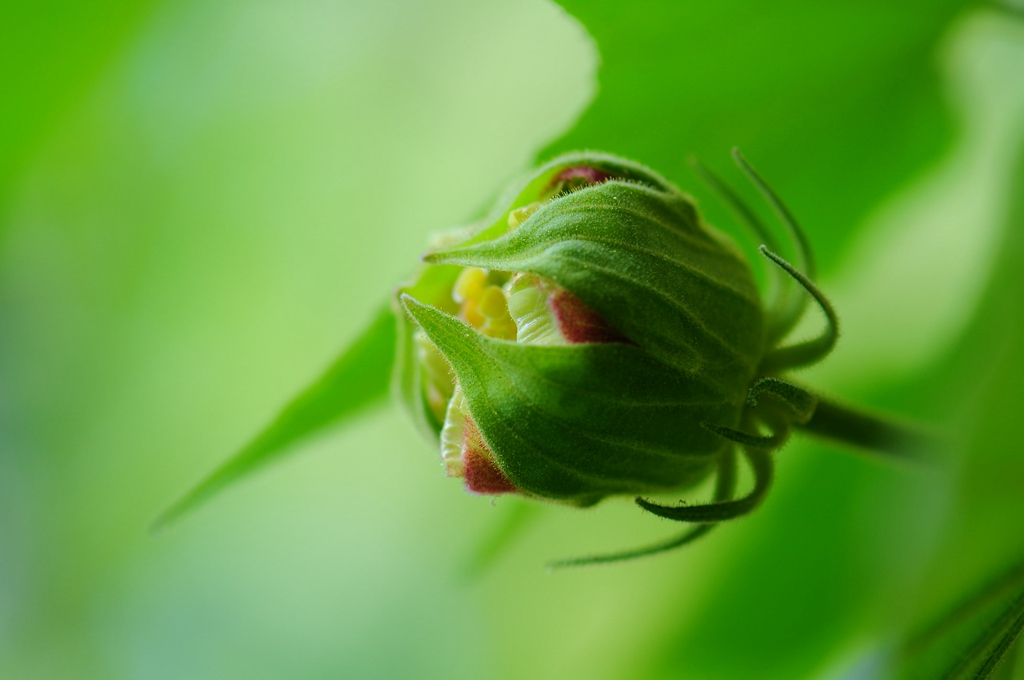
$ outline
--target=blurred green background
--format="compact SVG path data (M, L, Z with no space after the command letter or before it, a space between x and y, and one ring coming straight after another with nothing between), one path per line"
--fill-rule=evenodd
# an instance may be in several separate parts
M1024 380L1024 19L1010 10L961 2L662 2L433 1L261 0L41 3L11 0L0 11L0 667L3 678L871 678L892 641L1024 553L1024 454L1018 442ZM598 148L636 157L694 193L713 222L752 246L685 169L689 152L731 177L727 150L739 143L805 223L844 326L840 348L828 363L800 377L828 393L946 428L953 443L946 464L916 470L798 438L778 455L777 485L760 511L675 554L633 563L547 574L546 560L635 545L676 531L623 500L583 512L543 506L486 570L471 576L466 567L518 504L466 496L395 408L382 409L345 431L322 437L155 538L145 531L152 517L253 433L330 361L413 266L430 232L463 223L533 161L567 148Z

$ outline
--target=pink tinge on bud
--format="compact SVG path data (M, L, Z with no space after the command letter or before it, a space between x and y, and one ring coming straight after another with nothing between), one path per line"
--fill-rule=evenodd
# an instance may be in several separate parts
M552 180L552 185L572 180L581 180L590 185L602 183L612 177L612 175L596 168L588 166L573 166L563 170Z
M569 344L585 343L600 343L629 342L605 322L603 318L568 290L558 289L548 299L548 303L555 317L560 332Z
M482 438L472 419L466 418L462 457L466 490L473 493L485 495L497 495L517 492L516 488L496 465L493 459L493 455L489 448Z

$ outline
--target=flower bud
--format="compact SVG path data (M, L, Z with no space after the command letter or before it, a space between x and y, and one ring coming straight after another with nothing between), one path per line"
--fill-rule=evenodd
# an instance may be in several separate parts
M838 340L838 316L814 280L814 262L807 239L782 200L736 149L733 158L786 226L796 266L774 252L774 235L726 184L697 162L696 169L764 243L758 249L773 265L773 299L763 310L747 262L728 238L703 224L691 200L655 173L635 163L598 153L571 154L550 162L500 201L489 217L473 227L438 236L413 282L398 289L393 300L318 380L294 398L264 430L157 519L155 526L166 525L234 481L279 456L298 441L354 415L384 394L389 371L399 396L432 444L439 447L446 473L463 479L470 492L491 495L513 493L585 507L617 493L635 495L638 506L663 518L697 524L675 538L640 549L555 562L556 567L631 559L680 547L706 534L717 523L751 513L765 497L774 476L771 452L783 446L794 428L866 449L902 457L919 455L938 443L930 434L827 401L782 377L785 372L824 360ZM717 472L711 504L666 506L638 496L692 487ZM805 310L807 295L818 303L827 323L819 337L784 344ZM736 497L736 445L750 464L754 485L745 495Z
M477 227L438 238L414 282L398 290L398 301L409 314L400 314L399 391L426 435L440 447L447 474L464 478L468 490L486 495L511 492L587 506L609 495L654 493L690 487L705 479L731 443L704 424L738 428L748 392L765 350L764 315L748 262L728 238L703 224L691 200L654 172L628 161L594 153L561 157L541 168Z

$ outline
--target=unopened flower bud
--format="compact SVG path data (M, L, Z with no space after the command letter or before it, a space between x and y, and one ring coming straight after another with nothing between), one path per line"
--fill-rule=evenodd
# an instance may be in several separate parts
M413 321L402 330L408 344L422 348L402 366L403 395L430 438L439 444L448 475L464 478L468 490L488 494L514 492L583 506L609 495L661 492L691 486L706 477L730 443L702 424L737 427L764 346L763 313L748 263L729 239L703 225L690 199L650 170L617 158L589 154L564 157L544 166L472 234L445 243L426 256L418 281L400 290L401 300ZM432 347L446 359L451 371L440 371Z
M383 394L389 369L402 400L439 454L448 475L462 479L470 492L491 495L513 493L585 507L611 495L643 495L691 488L717 471L713 503L667 507L639 497L635 501L649 513L698 525L674 539L641 549L556 563L561 566L629 559L678 547L706 533L715 523L750 513L766 495L774 473L770 452L782 446L793 428L869 449L900 455L915 454L934 444L933 437L824 400L781 377L786 371L820 361L834 348L839 332L835 311L813 281L814 267L807 240L780 199L736 150L736 161L788 227L796 267L774 252L774 236L728 187L701 165L697 168L765 243L759 249L776 267L773 301L762 306L748 263L728 238L704 224L691 200L657 174L635 163L603 154L570 154L545 165L503 199L481 224L438 237L413 282L398 289L391 310L383 310L355 343L259 435L157 519L160 525L180 516L234 480L278 456L293 443L359 411ZM817 338L783 345L805 309L808 293L827 317L826 330ZM749 461L755 483L746 495L734 498L737 448ZM397 362L390 361L397 340Z

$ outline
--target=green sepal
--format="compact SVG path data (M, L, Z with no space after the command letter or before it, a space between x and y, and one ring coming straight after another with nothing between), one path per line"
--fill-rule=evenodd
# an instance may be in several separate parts
M368 408L382 401L387 394L396 349L396 316L388 305L379 310L371 323L328 369L320 378L291 401L270 424L247 445L161 514L152 525L153 531L173 522L203 503L223 489L285 454L294 451L294 444L357 415Z
M727 440L741 445L747 448L767 451L777 449L785 443L789 433L788 428L782 428L768 436L752 435L733 428L719 426L706 421L703 426L710 431Z
M544 164L525 179L503 194L489 214L473 229L469 231L473 234L460 245L466 246L490 240L502 235L509 230L508 219L512 211L538 201L552 197L553 183L561 172L569 168L583 166L604 172L618 179L640 183L664 191L674 191L672 185L660 175L638 163L604 153L584 151L563 154Z
M423 258L433 264L452 264L542 275L572 292L622 334L661 361L687 371L704 375L726 392L745 392L763 351L763 312L747 260L725 236L704 228L691 201L678 191L616 180L610 180L552 200L515 230L489 241L440 250Z
M554 346L523 345L487 337L452 316L404 295L405 308L450 362L456 374L478 428L504 473L519 490L531 495L586 506L608 495L656 493L687 488L705 479L728 443L700 425L709 420L733 424L738 423L744 395L739 400L698 374L675 369L657 361L635 345L615 343Z
M761 371L767 373L776 373L795 368L808 366L825 358L834 348L838 340L839 332L839 320L834 308L828 299L811 279L788 262L762 244L758 249L762 254L781 268L803 287L818 304L826 318L826 328L818 337L792 345L774 349L765 356L761 364Z
M806 235L789 209L771 186L749 162L737 148L733 148L732 153L734 160L772 208L787 230L796 256L796 268L802 271L811 281L817 277L816 266L811 247ZM800 320L806 307L807 299L789 286L783 289L783 294L774 301L770 319L769 337L774 342L786 336ZM775 247L771 242L767 241L761 246L774 251Z
M813 416L819 400L816 395L794 384L776 377L767 377L759 380L751 387L748 397L748 403L752 406L756 406L758 395L768 395L783 409L788 422L799 425L805 425Z
M431 412L426 403L425 386L427 380L424 367L418 357L414 336L417 327L407 316L400 301L401 295L407 294L453 314L457 308L449 293L462 268L458 267L424 265L413 283L398 289L392 299L392 307L397 319L397 351L391 390L427 441L437 443L443 423Z

